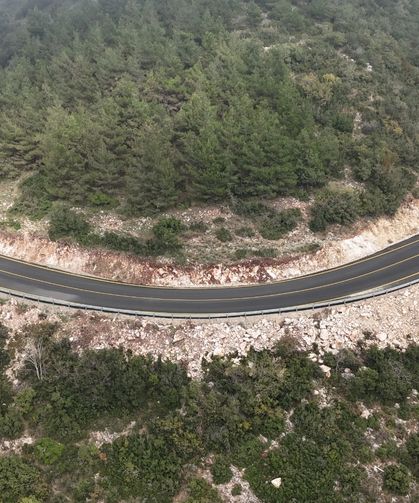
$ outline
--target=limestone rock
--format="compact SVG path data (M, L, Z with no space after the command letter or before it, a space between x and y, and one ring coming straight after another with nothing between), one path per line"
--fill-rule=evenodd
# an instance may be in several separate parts
M320 368L327 378L331 376L331 368L328 366L323 364L319 366L321 367Z
M276 478L272 480L271 479L271 484L276 488L280 488L280 487L282 483L282 478L278 477L279 478Z

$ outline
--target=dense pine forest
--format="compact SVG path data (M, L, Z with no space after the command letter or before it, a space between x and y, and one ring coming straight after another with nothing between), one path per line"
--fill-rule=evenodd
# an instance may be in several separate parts
M0 0L0 176L21 179L21 193L13 211L37 217L48 215L59 203L88 208L110 208L127 215L157 215L170 208L217 202L234 206L289 195L304 199L314 196L311 229L322 230L330 223L348 223L364 215L393 214L409 191L414 190L419 156L419 0L353 0L344 3L337 0L191 0Z

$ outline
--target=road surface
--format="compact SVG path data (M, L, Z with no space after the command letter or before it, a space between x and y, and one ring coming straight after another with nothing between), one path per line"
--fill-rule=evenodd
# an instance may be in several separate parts
M329 303L371 290L382 290L419 280L419 235L394 245L369 257L332 269L283 281L247 286L225 287L175 288L141 286L115 282L61 271L0 256L0 290L4 293L18 293L29 298L51 299L58 304L67 304L84 305L93 308L116 311L134 311L139 313L181 317L198 316L232 315L240 313L253 313L260 311L279 310L290 307Z

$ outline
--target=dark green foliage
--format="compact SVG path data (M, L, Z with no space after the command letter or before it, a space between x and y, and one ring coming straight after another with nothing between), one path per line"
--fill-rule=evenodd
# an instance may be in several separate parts
M2 94L0 118L0 177L25 176L20 198L14 209L38 218L46 215L56 200L82 206L115 207L129 215L155 215L173 206L201 202L234 202L232 206L270 197L308 193L343 175L346 166L366 185L361 212L351 216L349 221L363 214L394 213L407 191L413 187L418 158L416 117L418 98L417 6L414 0L407 0L402 9L397 3L354 0L342 6L328 0L316 2L220 0L134 2L103 0L96 2L65 0L60 2L15 0L0 2L0 79ZM303 45L310 38L310 51ZM354 122L356 110L362 119ZM365 69L369 62L374 71Z
M406 445L407 451L413 463L414 463L419 466L419 433L412 433L414 434L410 435L406 443Z
M377 449L376 454L380 459L385 461L386 460L397 459L399 452L397 445L394 441L390 441L383 444Z
M35 496L42 500L48 493L47 487L43 482L39 471L32 465L27 463L17 456L0 456L0 491L1 497L4 502L15 502L26 496Z
M5 349L8 332L7 328L2 324L0 322L0 371L2 372L6 367L9 363L10 359L9 355Z
M309 223L310 228L313 232L324 231L328 225L333 224L347 225L355 221L360 212L360 201L357 192L350 190L325 190L317 196L316 201L311 209L311 219Z
M277 256L277 250L274 248L262 247L264 248L260 248L254 251L254 255L257 257L266 258L272 258Z
M406 442L406 455L405 462L412 472L417 479L419 479L419 433L412 433L408 438Z
M230 481L233 475L231 470L229 460L221 456L217 456L214 461L211 467L211 472L214 484L224 484Z
M335 445L316 441L311 438L306 438L291 432L281 440L280 447L269 452L266 457L259 458L246 470L246 476L256 494L266 502L278 503L292 501L327 503L350 501L356 501L356 495L360 488L363 472L361 468L351 468L345 464L345 451ZM279 476L283 479L280 489L275 488L269 481ZM338 490L336 490L336 481L338 481Z
M222 500L216 489L211 487L209 483L203 479L197 478L191 480L188 485L188 493L189 495L185 502L186 503L221 503Z
M89 243L94 243L99 246L117 251L121 251L132 254L142 256L152 254L146 243L139 239L134 237L115 233L116 232L105 232L103 236L89 235Z
M79 242L85 240L90 230L90 226L84 217L67 207L60 205L51 212L49 220L49 228L48 232L50 239L55 240L66 238L71 238Z
M80 436L85 428L94 420L104 414L112 415L133 412L146 404L151 400L159 401L162 410L178 407L183 387L187 384L187 378L183 370L173 364L159 360L153 362L150 358L126 356L122 351L106 350L99 352L86 352L79 357L72 353L67 343L50 343L46 345L44 366L46 375L42 381L34 379L32 369L28 368L28 376L33 382L33 387L36 392L35 405L39 415L39 421L50 436L57 438L70 438Z
M259 201L249 200L243 201L237 201L232 207L232 209L236 214L244 217L253 218L259 217L271 214L272 210L266 205Z
M404 402L412 389L417 386L419 374L418 357L416 347L412 346L404 353L400 353L393 349L387 348L381 351L374 347L365 352L364 358L364 362L366 366L357 370L354 378L344 384L350 397L354 399L361 399L369 401L378 401L385 404L393 404L397 402Z
M88 246L102 247L118 251L121 251L142 256L152 256L168 254L173 254L180 251L182 247L180 236L185 229L182 223L173 217L160 219L152 228L153 238L147 240L143 240L132 236L106 231L101 235L91 232L91 226L82 216L68 208L63 206L58 206L51 214L49 228L49 237L54 240L65 238L70 238L83 245Z
M199 423L207 442L216 450L222 452L234 449L244 433L263 434L273 439L284 430L284 409L289 409L310 393L314 378L320 375L317 367L300 354L291 352L287 356L286 363L282 356L282 347L271 358L267 352L252 352L248 360L235 367L231 362L217 359L207 367L205 380L216 384L205 394L201 395L202 409L199 413Z
M174 251L181 248L179 237L184 228L182 223L174 217L162 218L158 223L153 226L153 232L155 239L151 246L156 246L156 249L163 252L168 251Z
M217 239L222 242L229 242L233 240L233 236L229 230L224 227L220 227L222 228L217 229L215 234L216 234Z
M245 359L234 355L204 363L202 380L191 381L181 366L115 349L74 353L66 341L58 342L54 336L56 326L45 323L26 327L23 338L42 338L44 349L44 376L39 380L30 364L20 373L20 390L10 389L2 416L18 413L27 433L35 438L35 444L23 447L21 455L0 457L0 493L5 502L15 502L26 496L47 503L57 503L64 498L76 502L100 500L115 503L138 500L159 503L170 502L182 491L189 503L220 502L217 490L202 479L189 479L192 470L205 468L208 459L213 459L211 470L215 485L231 480L232 466L242 469L252 489L262 501L276 503L294 501L324 503L355 503L373 500L363 466L384 460L384 490L393 494L413 494L412 476L418 477L418 436L397 420L401 408L416 404L407 398L418 379L418 346L410 346L403 352L375 348L324 356L324 361L334 369L329 380L303 352L297 350L294 339L287 338L272 351L251 351ZM89 440L89 432L108 430L123 433L115 440L98 448ZM374 414L367 419L361 416L361 400L374 404ZM380 386L377 379L364 379L365 371L376 373L384 384ZM370 448L370 437L382 443L378 451ZM352 378L342 371L347 365L356 376ZM271 482L277 476L283 480L277 489ZM320 387L323 391L320 396L313 392ZM392 405L397 398L400 410ZM232 489L232 500L239 489ZM51 494L57 486L60 494Z
M259 231L263 238L271 240L275 240L279 239L296 227L301 217L301 213L299 209L288 209L269 217L264 220L259 228Z
M325 445L330 444L349 460L354 454L354 449L360 449L364 444L364 437L363 433L366 428L366 423L360 420L357 414L352 411L350 406L342 402L333 407L319 408L316 404L312 403L304 404L297 407L294 412L292 418L296 432L321 444Z
M107 459L104 468L105 484L111 484L115 495L119 495L117 500L135 497L157 503L171 502L180 487L180 478L182 466L182 461L165 442L158 438L150 435L132 435L125 438L121 438L103 448Z
M252 237L255 235L255 231L250 227L241 227L235 231L236 235L241 237L248 238Z
M22 417L20 413L9 406L9 410L0 416L0 438L14 439L19 437L23 433L24 425Z
M43 464L49 465L56 463L63 453L64 449L64 445L49 438L43 438L36 442L34 448L34 452L37 459Z
M409 494L408 493L411 482L411 476L409 471L406 466L402 465L397 465L393 464L385 467L383 479L384 479L383 486L386 490L394 494L403 495Z

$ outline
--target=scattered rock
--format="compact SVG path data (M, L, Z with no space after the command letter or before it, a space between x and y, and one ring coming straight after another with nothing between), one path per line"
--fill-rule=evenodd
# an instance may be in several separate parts
M282 478L278 477L279 478L276 478L272 480L271 479L271 484L276 488L280 488L282 484Z
M322 364L324 365L320 365L320 368L325 375L325 376L329 378L331 375L331 368L329 366Z

